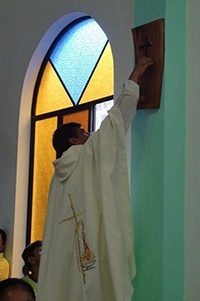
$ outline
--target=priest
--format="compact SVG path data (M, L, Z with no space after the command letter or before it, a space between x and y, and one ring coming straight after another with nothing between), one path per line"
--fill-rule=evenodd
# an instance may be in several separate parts
M118 99L102 123L100 129L90 135L82 127L79 123L74 122L61 125L55 132L53 138L53 145L59 158L53 162L55 170L50 186L48 207L45 226L38 284L37 301L56 301L131 301L133 290L131 282L136 272L134 258L133 234L127 165L125 138L126 133L136 112L137 104L139 97L139 81L147 68L153 64L151 58L143 57L135 66Z

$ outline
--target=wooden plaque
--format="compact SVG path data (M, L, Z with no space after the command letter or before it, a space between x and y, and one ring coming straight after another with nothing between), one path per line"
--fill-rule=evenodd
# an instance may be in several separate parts
M139 83L140 87L140 98L138 104L138 109L157 109L160 107L160 103L162 87L162 81L164 65L164 19L159 19L154 21L132 29L133 39L135 51L135 63L143 56L151 57L153 59L154 65L147 69L142 81Z

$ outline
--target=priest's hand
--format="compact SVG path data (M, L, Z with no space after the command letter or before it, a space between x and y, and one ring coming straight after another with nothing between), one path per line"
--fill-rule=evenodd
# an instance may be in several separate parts
M142 76L145 72L147 68L153 65L153 60L151 58L143 56L137 63L132 72L129 78L129 80L131 80L137 83L139 83L139 81Z

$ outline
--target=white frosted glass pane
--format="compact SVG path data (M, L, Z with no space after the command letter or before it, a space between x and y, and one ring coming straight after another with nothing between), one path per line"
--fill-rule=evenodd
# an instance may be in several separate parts
M110 100L110 101L103 102L95 105L95 130L94 128L95 132L98 128L99 129L101 123L107 115L108 114L107 112L113 105L114 104L114 100Z

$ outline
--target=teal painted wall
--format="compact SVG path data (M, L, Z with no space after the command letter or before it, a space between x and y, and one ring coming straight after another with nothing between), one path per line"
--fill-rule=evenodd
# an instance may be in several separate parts
M136 26L161 18L165 18L165 66L160 110L139 110L132 126L132 156L131 179L131 190L133 209L135 240L135 249L137 269L137 275L133 282L135 290L133 298L134 301L183 301L184 255L184 195L185 127L185 15L185 4L178 1L150 0L152 1L136 0L134 13Z
M164 237L163 254L163 301L174 300L183 300L184 286L184 224L185 202L185 153L186 125L185 121L186 111L185 107L186 91L186 1L168 0L166 3L166 51L165 74L164 132L164 220L163 222L164 226L163 239Z
M199 24L200 0L188 0L187 2L186 25L187 40L186 53L187 58L186 93L186 177L185 184L186 188L185 223L185 292L184 301L199 301L200 297L200 241L199 237L200 221L199 214L200 216L200 187L199 183L200 175L200 162L199 158L200 150L200 120L199 116L200 108L200 93L199 74L200 66L199 51L200 47L199 30Z

